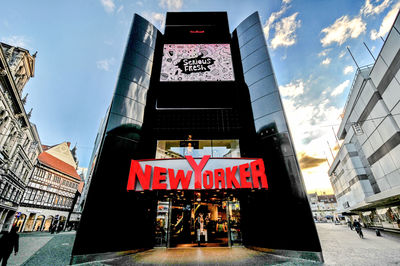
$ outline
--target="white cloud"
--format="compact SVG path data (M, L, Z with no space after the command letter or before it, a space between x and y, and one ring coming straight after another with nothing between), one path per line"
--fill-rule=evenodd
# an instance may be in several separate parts
M270 30L277 19L278 19L287 11L288 7L287 4L291 1L287 2L283 1L281 9L279 11L275 12L272 13L266 22L263 28L264 34L267 41L268 41L269 37L269 34Z
M183 0L160 0L159 2L159 6L162 8L169 10L176 11L181 9L183 5Z
M285 110L295 146L298 154L303 153L318 158L325 158L328 153L330 157L330 152L327 143L328 140L331 144L335 143L335 139L331 126L326 125L340 124L340 120L339 116L342 110L330 105L329 100L325 97L330 97L323 92L318 96L322 99L316 104L299 104L299 98L312 91L308 88L312 82L310 81L297 80L280 87L280 91L282 95L290 95L287 97L283 97L282 99ZM307 190L324 188L329 191L331 190L329 179L327 175L328 166L325 162L317 167L302 170L306 185ZM295 93L304 90L300 95Z
M165 18L164 14L161 13L144 11L142 14L144 18L145 18L153 24L160 29L162 29L165 25Z
M328 55L328 53L332 50L330 47L329 49L325 49L318 54L318 57L323 57Z
M327 138L335 142L331 127L325 125L340 124L339 116L341 113L341 109L329 105L329 99L324 99L320 100L319 104L297 105L298 102L297 98L284 97L282 99L286 114L288 119L288 123L290 127L296 148L297 152L303 152L310 154L319 155L316 157L323 157L323 147L326 147L326 142Z
M353 66L349 66L351 65L347 66L346 66L343 71L344 74L346 75L350 73L354 72L354 70Z
M342 93L343 93L344 89L350 84L350 80L347 80L345 81L339 85L332 91L331 96L336 96Z
M304 93L304 82L301 80L296 80L296 81L288 83L288 84L281 86L279 86L279 90L281 95L284 97L295 97Z
M101 0L101 4L102 4L106 12L111 13L114 11L115 7L115 5L114 0Z
M341 51L338 57L341 58L345 56L346 52L346 50L342 50L344 51Z
M30 42L27 37L20 35L14 35L10 36L1 38L1 41L7 44L14 46L23 48L28 49L29 45L27 44Z
M292 1L290 0L282 0L282 3L284 4L288 4Z
M366 24L360 16L354 18L350 20L348 16L346 15L336 20L331 26L324 28L321 32L326 34L321 40L321 42L323 47L327 46L335 42L340 45L344 43L348 38L357 38L361 33L365 32L366 28Z
M377 4L375 7L374 5L370 3L370 0L366 0L365 5L361 8L360 12L364 15L366 16L379 14L385 10L392 2L392 0L384 0L381 4ZM375 2L377 3L380 1L378 0Z
M109 59L105 59L97 61L96 64L97 68L102 70L109 71L111 66L114 65L115 61L115 60L113 57Z
M143 2L141 1L137 1L136 4L137 5L142 7L143 6Z
M380 27L379 31L377 32L375 29L371 30L370 34L370 38L373 40L375 40L379 38L384 36L387 32L388 33L395 19L400 8L400 2L398 2L388 13L384 18Z
M117 13L120 13L124 8L124 6L122 5L118 8Z
M280 46L291 46L295 44L297 36L296 35L296 29L300 27L301 23L301 21L296 19L298 12L297 12L292 15L288 17L283 18L283 19L275 24L275 35L273 39L271 41L271 45L272 49L276 49Z
M326 58L320 63L324 65L329 65L331 63L331 59L330 58Z

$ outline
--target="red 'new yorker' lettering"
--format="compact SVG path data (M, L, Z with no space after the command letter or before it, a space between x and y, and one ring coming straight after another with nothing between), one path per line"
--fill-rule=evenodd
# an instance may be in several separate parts
M162 160L164 167L159 166L159 160L144 161L140 162L135 160L131 160L131 165L127 187L127 191L134 190L163 190L170 189L172 190L181 189L185 190L190 189L243 189L268 189L267 178L265 172L265 166L262 159L229 159L225 158L211 159L209 154L202 158L198 165L192 156L186 156L186 162L181 159L171 162L171 168L167 168L169 164L166 160ZM206 166L209 161L213 162L206 168ZM248 162L239 164L243 160ZM194 180L191 179L194 171ZM142 165L146 171L143 172ZM231 165L235 163L239 165Z

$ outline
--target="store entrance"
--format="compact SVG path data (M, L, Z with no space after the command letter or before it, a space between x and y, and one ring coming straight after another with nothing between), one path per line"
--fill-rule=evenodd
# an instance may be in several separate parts
M223 198L223 193L189 192L183 193L184 198L179 197L172 200L171 218L170 231L170 247L213 247L228 246L228 225L226 207L226 202Z
M222 247L238 245L242 245L242 236L240 226L240 205L234 192L217 191L179 191L159 193L159 197L157 209L157 215L155 233L155 246L160 247L178 248L199 247Z

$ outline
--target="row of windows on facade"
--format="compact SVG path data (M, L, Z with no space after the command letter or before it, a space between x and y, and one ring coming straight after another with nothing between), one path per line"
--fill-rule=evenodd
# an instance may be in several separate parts
M27 188L23 201L27 203L29 201L34 201L33 204L42 205L47 203L53 205L53 206L70 207L72 206L73 199L58 195L57 194L44 191L35 189Z
M19 189L13 186L9 183L0 181L0 197L15 203L17 203L21 200L22 194L22 190Z
M24 160L22 160L18 157L15 161L15 162L12 168L13 173L18 176L22 175L21 181L26 182L28 177L29 171L30 171L29 167L22 162Z
M19 130L17 126L13 122L7 123L11 120L8 116L4 117L6 111L1 109L0 114L0 134L3 136L7 136L6 140L4 143L3 149L8 153L11 152L16 143L20 144L21 146L26 152L31 161L35 156L35 150L38 144L34 141L31 141L28 136Z
M62 179L63 180L61 184L71 188L77 189L78 188L78 184L64 179L63 177L50 172L44 170L39 168L36 168L36 172L35 175L40 178L51 180L57 183L60 183Z

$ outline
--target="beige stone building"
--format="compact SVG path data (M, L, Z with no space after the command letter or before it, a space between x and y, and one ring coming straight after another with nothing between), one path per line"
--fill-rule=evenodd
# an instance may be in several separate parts
M38 154L42 151L37 131L35 125L31 124L29 120L31 112L27 113L24 107L26 101L26 97L22 97L23 89L30 78L34 76L35 68L35 60L36 54L31 55L28 50L18 47L11 46L0 42L0 231L9 231L10 229L29 178L33 170Z

